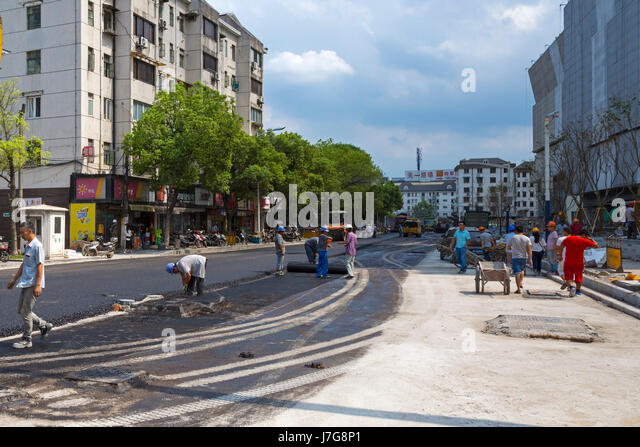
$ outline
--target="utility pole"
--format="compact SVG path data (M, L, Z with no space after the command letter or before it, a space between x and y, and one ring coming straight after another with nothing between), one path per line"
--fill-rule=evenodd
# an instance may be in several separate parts
M122 194L123 194L123 212L121 230L121 248L126 252L126 229L128 222L129 211L128 194L128 181L129 161L128 157L126 153L124 153L124 182Z
M418 147L416 151L417 151L417 170L419 171L421 170L422 154L422 149Z
M558 112L554 112L545 118L545 123L544 127L545 131L545 223L550 221L551 217L551 204L550 181L550 125L553 119L557 118L559 116Z
M260 190L260 186L258 183L257 188L257 227L256 232L258 235L258 239L259 239L261 243L263 241L260 240L262 235L261 232L261 203Z

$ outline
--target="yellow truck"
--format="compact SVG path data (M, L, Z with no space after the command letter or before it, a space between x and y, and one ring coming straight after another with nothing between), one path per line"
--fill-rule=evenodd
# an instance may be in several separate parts
M422 238L422 230L420 221L418 219L410 218L405 221L402 225L403 231L403 236L405 237L414 236L418 238Z

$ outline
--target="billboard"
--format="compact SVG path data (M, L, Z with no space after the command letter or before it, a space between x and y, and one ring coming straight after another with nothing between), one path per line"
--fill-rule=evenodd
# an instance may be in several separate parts
M96 178L94 177L78 177L76 180L76 194L75 196L77 200L105 200L105 177Z
M70 203L70 245L74 250L79 240L83 239L85 236L89 240L94 240L96 224L95 220L96 204L92 203L86 204Z
M131 180L131 178L128 182L128 200L133 201L142 201L149 202L148 185L142 181L136 180ZM122 179L116 178L114 181L114 199L119 200L123 198L124 183Z
M425 170L417 171L419 170L405 172L405 181L412 181L429 182L433 181L454 180L458 179L456 173L454 169L447 169L443 170Z

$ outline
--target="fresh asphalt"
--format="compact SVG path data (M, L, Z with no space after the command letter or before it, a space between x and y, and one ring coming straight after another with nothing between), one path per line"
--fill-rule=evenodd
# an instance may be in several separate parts
M167 263L177 261L182 256L160 256L151 258L104 261L45 266L45 288L35 307L35 313L46 320L59 324L65 323L107 312L112 308L116 299L130 299L139 300L150 294L168 294L180 292L181 288L179 277L167 274L165 268ZM275 270L276 261L275 250L263 248L254 250L205 255L208 259L206 285L237 281L262 275ZM15 273L15 270L2 270L0 274L0 336L14 335L19 329L21 319L17 314L19 289L7 290L6 286ZM306 257L303 246L292 246L287 249L286 261L305 261ZM337 255L343 252L345 248L336 244L330 251L330 255Z
M230 307L223 312L187 319L161 315L128 314L82 326L55 331L46 342L35 340L34 348L25 353L15 352L8 344L0 346L0 385L26 391L36 397L13 404L3 410L20 418L29 416L57 423L90 421L112 425L238 425L255 423L282 407L291 405L323 386L343 367L349 367L378 337L381 325L395 314L402 300L401 285L408 269L420 262L433 248L433 240L381 240L358 252L358 278L350 282L337 275L326 281L317 280L313 274L288 274L284 278L270 277L223 290ZM162 269L167 260L154 258L144 261L86 266L93 275L108 275L115 290L126 290L124 286L117 288L123 277L144 295L144 284L155 286L154 291L176 291L170 276L163 278ZM98 366L142 370L150 374L145 383L120 394L101 387L79 387L65 378L71 373ZM227 272L242 268L253 273L272 269L274 257L271 250L210 256L208 275L217 274L213 281L238 278ZM165 355L160 348L165 328L174 330L178 338L175 355ZM304 260L303 246L288 250L289 261ZM199 302L217 302L218 296L207 292ZM326 369L305 368L310 360L321 362ZM256 356L254 360L242 360L238 354L249 351ZM78 272L74 266L65 266L61 273ZM95 299L108 291L96 291L91 296ZM338 245L331 254L340 254L344 249ZM50 287L66 287L61 280Z

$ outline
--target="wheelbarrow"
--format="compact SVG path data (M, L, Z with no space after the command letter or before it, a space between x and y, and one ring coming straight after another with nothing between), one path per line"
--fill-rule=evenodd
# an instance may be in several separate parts
M485 285L489 282L500 282L503 287L504 295L510 295L510 273L505 263L499 262L484 262L478 262L476 269L476 274L475 279L476 289L476 293L485 293Z

